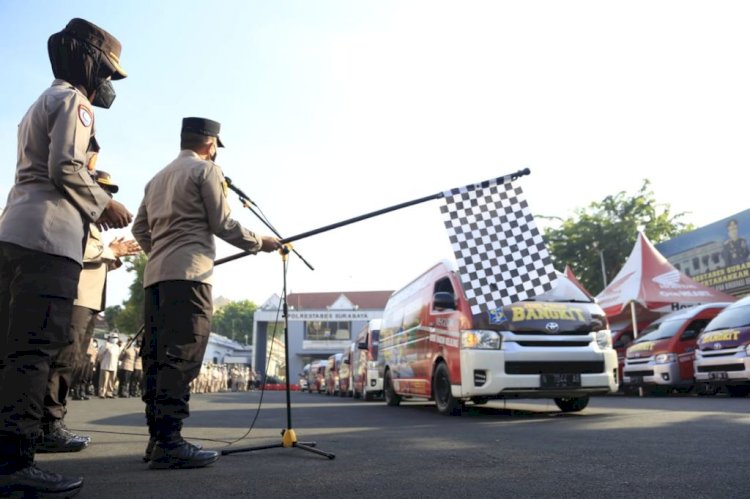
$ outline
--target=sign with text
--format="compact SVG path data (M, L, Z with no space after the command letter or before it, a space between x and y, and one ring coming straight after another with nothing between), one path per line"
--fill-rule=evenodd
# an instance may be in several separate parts
M735 296L740 296L750 293L750 249L747 244L750 239L750 209L739 213L659 244L655 245L657 250L682 272L701 284Z

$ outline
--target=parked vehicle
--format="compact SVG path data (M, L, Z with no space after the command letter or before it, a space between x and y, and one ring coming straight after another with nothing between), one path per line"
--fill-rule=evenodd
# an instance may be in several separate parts
M337 353L329 357L325 369L325 391L326 395L338 395L339 391L339 370L343 357L343 353Z
M730 396L736 397L749 395L750 391L750 297L745 297L727 307L708 324L703 332L698 338L694 373L696 382L706 383L713 388L726 388Z
M620 319L614 323L610 317L610 328L612 336L612 342L618 358L618 371L619 377L618 381L621 390L623 387L622 379L625 363L627 348L632 344L634 337L633 324L630 318L624 320ZM654 319L646 321L638 321L637 326L639 331L643 331Z
M354 398L361 398L368 401L382 396L383 380L379 372L377 363L378 355L379 338L381 323L381 319L372 319L358 334L356 340L356 349L352 355L352 374L353 394Z
M660 318L651 323L627 350L623 378L623 387L627 393L641 388L647 393L658 391L668 392L674 390L686 392L694 388L694 365L696 343L699 335L711 320L730 304L721 302L701 305L675 311Z
M605 394L617 390L617 358L612 346L607 320L600 306L560 273L553 290L531 300L512 304L484 314L472 315L457 272L450 263L441 262L392 295L385 308L380 333L379 365L382 370L386 404L396 407L404 397L416 397L434 400L440 414L459 415L466 400L481 404L496 398L552 398L563 412L580 411L588 404L590 395Z
M311 364L309 363L304 365L302 370L299 374L299 382L298 380L299 391L303 392L308 390L308 380Z
M308 389L310 393L314 392L321 393L325 392L325 371L327 364L327 359L323 359L312 362L308 376Z
M340 365L338 374L339 376L339 389L338 394L342 397L352 396L352 377L351 360L357 344L353 341L342 354L342 360Z

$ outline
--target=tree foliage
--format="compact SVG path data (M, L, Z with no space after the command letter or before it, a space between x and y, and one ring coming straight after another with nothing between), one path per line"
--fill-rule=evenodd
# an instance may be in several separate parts
M570 266L583 285L596 296L604 287L602 276L602 257L606 271L606 283L610 282L617 275L630 253L640 230L655 244L693 229L693 225L681 222L686 213L672 214L668 204L658 204L650 187L650 181L645 179L639 191L632 196L622 192L607 196L601 202L593 202L586 208L576 210L575 215L566 219L543 216L539 218L558 219L559 226L545 229L544 234L555 267L562 271L566 265Z
M229 303L216 312L213 317L213 331L239 342L252 342L254 314L257 306L253 301L246 300Z
M133 335L137 333L144 321L144 311L145 295L143 287L144 272L146 263L148 259L144 252L132 257L128 257L124 258L126 271L134 274L134 280L129 287L130 294L129 297L123 304L119 311L111 310L116 307L108 307L105 312L105 316L109 320L111 316L114 322L109 322L110 326L114 325L123 333L129 335ZM109 312L110 317L106 316Z

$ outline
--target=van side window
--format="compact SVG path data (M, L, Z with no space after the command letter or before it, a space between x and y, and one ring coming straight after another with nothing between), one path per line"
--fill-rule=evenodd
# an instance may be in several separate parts
M696 338L700 333L705 328L709 321L710 320L704 319L697 319L690 323L680 337L680 341L690 340Z
M453 286L449 278L445 277L437 281L434 286L433 295L433 299L432 310L443 310L450 309L455 310L456 306L455 302L456 296Z

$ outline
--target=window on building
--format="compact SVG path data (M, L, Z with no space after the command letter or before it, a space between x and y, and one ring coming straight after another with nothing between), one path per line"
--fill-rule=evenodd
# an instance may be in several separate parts
M337 321L307 321L305 324L305 340L346 340L351 338L351 322Z
M692 260L692 264L693 270L699 270L700 268L700 261L698 257L694 257Z
M711 260L714 264L718 264L719 263L720 255L719 253L713 253L711 256Z

